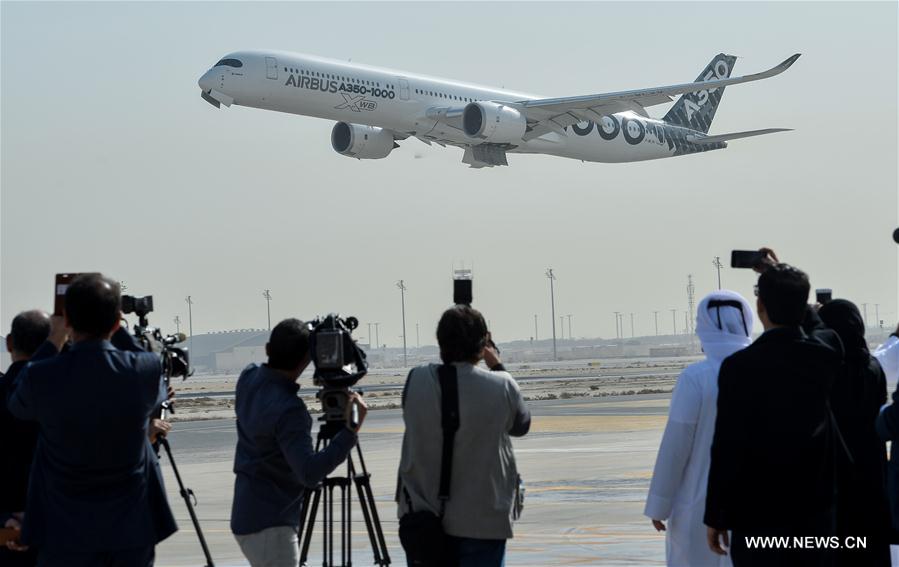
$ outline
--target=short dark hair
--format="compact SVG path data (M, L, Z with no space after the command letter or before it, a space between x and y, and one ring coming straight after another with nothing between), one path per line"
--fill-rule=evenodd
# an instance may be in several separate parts
M779 325L797 326L801 324L806 312L810 287L809 278L804 272L790 265L779 263L767 269L760 277L758 281L758 296L766 311L769 319L772 323Z
M267 345L268 361L268 366L275 369L286 370L294 370L307 355L309 348L309 330L304 322L295 318L290 318L282 321L276 325L272 331Z
M480 312L466 305L457 305L443 312L437 328L437 338L440 349L440 356L444 363L470 361L478 357L481 351L487 344L488 327L485 320Z
M121 292L118 282L99 273L86 273L75 278L68 287L65 294L65 310L69 325L74 331L93 337L101 337L107 335L119 321L121 316Z
M13 319L10 333L11 347L17 352L30 357L47 338L50 332L50 320L47 314L39 310L32 310L20 313Z

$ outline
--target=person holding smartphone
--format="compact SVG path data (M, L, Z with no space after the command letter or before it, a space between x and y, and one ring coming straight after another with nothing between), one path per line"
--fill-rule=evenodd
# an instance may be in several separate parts
M308 327L299 319L285 319L275 327L266 346L267 364L251 364L240 375L236 388L237 442L234 465L235 481L231 520L231 529L243 553L252 566L296 566L299 562L298 533L303 496L306 490L312 489L345 460L355 445L357 432L365 418L367 407L358 394L350 394L347 406L348 414L356 410L352 419L347 415L347 427L337 433L323 450L316 452L312 440L312 418L305 404L297 395L299 387L297 380L310 362Z

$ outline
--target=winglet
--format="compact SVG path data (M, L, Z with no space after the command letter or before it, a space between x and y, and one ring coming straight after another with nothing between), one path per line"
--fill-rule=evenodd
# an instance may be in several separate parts
M801 55L801 53L796 53L781 63L778 67L782 70L786 70L796 62Z

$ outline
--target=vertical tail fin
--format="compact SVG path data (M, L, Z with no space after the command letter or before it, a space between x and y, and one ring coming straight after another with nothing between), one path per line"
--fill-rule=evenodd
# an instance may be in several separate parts
M707 133L709 129L724 91L724 87L706 90L683 94L664 117L664 121L674 125L680 126ZM736 60L735 56L722 53L715 56L696 80L698 82L729 77Z

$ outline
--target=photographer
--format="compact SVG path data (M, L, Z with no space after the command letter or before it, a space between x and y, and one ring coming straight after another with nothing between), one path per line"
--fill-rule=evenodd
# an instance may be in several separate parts
M253 567L265 565L296 566L299 561L298 536L302 498L305 491L313 488L345 460L355 444L358 427L351 431L348 420L347 427L336 434L322 451L315 452L312 440L312 419L304 403L297 395L299 387L297 380L310 362L309 331L304 323L296 319L286 319L275 327L266 346L268 364L248 366L242 373L236 386L236 405L238 440L235 454L234 471L236 475L231 520L231 528L243 553ZM347 408L348 412L355 405L358 410L358 426L363 422L367 409L358 394L351 394Z
M416 368L410 372L403 394L403 414L405 425L397 497L402 527L404 516L425 513L442 525L444 550L422 549L430 544L418 542L418 552L443 555L423 559L409 558L409 565L500 566L504 564L506 540L512 536L512 510L518 486L518 478L510 436L524 436L530 429L530 415L515 381L503 368L489 338L486 322L479 312L465 305L457 305L444 312L438 324L437 337L444 366L433 364ZM452 464L449 470L449 499L439 498L444 441L442 399L444 394L439 376L445 367L455 371L458 402L458 427L452 447ZM491 370L476 366L483 358ZM411 541L402 539L408 555Z
M53 358L30 364L22 371L9 399L9 411L18 418L38 422L40 434L32 469L21 542L37 548L41 566L120 565L139 567L153 565L155 544L172 534L177 529L167 502L159 465L148 439L150 416L165 396L160 358L152 353L118 351L108 339L119 329L121 300L119 284L99 274L84 274L72 281L65 293L65 321L74 343L69 350Z
M6 347L13 361L5 375L0 377L0 445L3 449L4 460L0 472L0 526L20 530L26 503L29 474L38 438L38 429L35 423L18 419L11 415L6 406L7 396L17 382L17 377L29 362L55 356L66 340L66 331L61 317L52 317L40 310L22 312L13 319L10 332L6 338ZM37 561L36 551L15 542L10 542L0 549L0 566L34 566Z
M828 400L843 359L842 345L835 333L823 329L810 336L801 327L808 310L809 280L805 273L785 264L775 264L764 270L758 281L757 311L766 330L753 344L725 359L720 369L716 424L713 438L704 521L708 528L708 543L713 552L724 555L728 545L735 567L754 565L776 566L831 565L834 553L823 549L751 548L750 536L834 536L836 432ZM727 531L732 530L730 543Z

